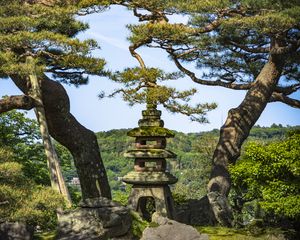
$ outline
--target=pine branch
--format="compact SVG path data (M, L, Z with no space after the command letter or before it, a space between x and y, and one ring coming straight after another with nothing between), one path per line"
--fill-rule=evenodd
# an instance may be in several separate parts
M35 100L29 96L25 95L16 95L14 96L10 96L0 99L0 114L6 112L10 111L14 109L18 109L29 110L35 107Z
M300 108L300 100L294 99L287 96L281 93L274 92L271 97L269 101L270 102L281 102L286 104L292 107L296 108Z
M300 88L300 83L296 83L298 84L294 84L290 86L284 87L276 87L275 91L281 94L284 94L286 96L291 94L299 90Z
M219 86L235 90L247 90L251 88L253 84L252 83L242 84L236 84L232 82L226 82L219 80L213 80L215 81L201 79L197 77L196 77L195 73L194 73L186 68L179 62L178 58L174 52L174 51L171 47L168 49L166 49L167 51L171 56L175 64L179 70L180 70L192 79L192 81L193 81L200 84L210 86Z
M233 41L229 41L229 43L238 48L249 53L269 53L270 49L269 47L259 47L251 48L245 45L237 43Z
M146 68L145 64L142 58L135 50L141 46L147 43L149 41L145 41L135 44L133 44L129 46L129 50L131 54L134 58L136 58L139 63L141 68L144 69Z

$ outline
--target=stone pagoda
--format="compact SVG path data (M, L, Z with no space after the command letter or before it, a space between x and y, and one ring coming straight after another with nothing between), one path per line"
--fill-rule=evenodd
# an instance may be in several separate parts
M138 123L139 127L133 129L127 133L128 136L135 137L135 149L129 150L124 154L125 157L134 158L134 171L132 171L123 177L123 182L133 185L131 194L129 198L129 206L140 213L144 217L147 212L146 207L147 200L152 200L155 204L155 211L160 215L174 219L174 204L170 189L168 185L173 184L177 182L177 178L166 171L166 158L175 158L176 156L173 152L166 150L166 138L174 137L174 134L171 130L164 128L164 122L160 119L161 111L157 110L155 104L147 104L147 109L141 112L143 117Z

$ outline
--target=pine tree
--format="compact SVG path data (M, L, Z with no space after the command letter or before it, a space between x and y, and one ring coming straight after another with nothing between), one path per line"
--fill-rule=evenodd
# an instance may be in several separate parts
M196 83L209 86L217 86L237 90L246 90L247 94L239 106L230 110L221 131L219 141L213 156L213 167L210 181L208 185L208 196L216 217L219 222L224 225L231 225L231 213L226 199L231 185L228 164L235 163L240 154L241 146L249 134L250 130L264 110L267 104L271 102L281 102L295 108L300 108L300 101L291 95L300 89L300 74L299 70L300 56L300 2L296 0L287 1L277 0L214 0L210 1L192 0L149 0L117 1L111 0L110 4L119 4L127 7L132 10L134 15L139 18L140 24L128 26L132 33L129 39L132 45L139 47L145 46L164 49L168 54L178 69ZM188 23L170 23L168 17L174 14L184 15L190 17ZM198 76L184 63L194 63L197 68L206 70L202 76ZM94 5L100 1L94 1Z
M95 74L102 75L105 60L91 57L90 52L99 46L92 40L81 41L75 38L76 34L85 30L88 26L76 20L74 16L79 10L74 1L52 0L38 0L34 1L28 0L5 0L0 2L0 78L10 77L25 95L13 96L0 100L0 111L4 112L13 109L31 109L39 104L31 97L30 75L33 66L25 61L28 57L32 58L35 68L35 73L40 81L42 93L42 100L50 135L70 150L74 158L81 184L83 198L97 197L101 196L111 198L110 188L100 154L95 134L81 125L70 112L70 106L69 99L61 83L78 85L87 83L89 74Z

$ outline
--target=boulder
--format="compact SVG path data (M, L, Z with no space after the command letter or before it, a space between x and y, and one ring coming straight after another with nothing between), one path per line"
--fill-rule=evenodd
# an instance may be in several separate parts
M196 229L191 226L174 221L164 217L162 217L154 213L151 220L159 225L158 227L147 227L144 231L141 240L209 240L209 238L207 234L200 234Z
M33 239L34 228L24 223L14 222L5 222L0 224L0 240L29 240Z
M74 210L66 211L60 214L59 221L57 239L62 240L78 240L83 239L96 240L104 240L109 239L115 237L126 235L130 229L131 223L131 219L130 210L124 207L117 203L111 201L105 198L98 198L96 199L87 199L79 204L79 208Z
M175 219L176 221L190 225L206 226L210 225L213 226L218 223L217 222L214 216L214 214L212 210L207 196L206 195L200 199L190 199L185 203L181 205L177 205L176 208L176 212Z

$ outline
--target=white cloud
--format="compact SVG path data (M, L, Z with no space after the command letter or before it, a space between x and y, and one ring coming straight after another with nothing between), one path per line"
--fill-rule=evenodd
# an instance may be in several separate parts
M119 39L111 37L106 36L102 34L94 32L87 32L86 34L90 35L91 37L96 39L99 40L103 41L108 44L112 46L116 47L122 50L128 51L129 44ZM100 44L101 46L101 41Z

